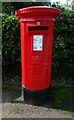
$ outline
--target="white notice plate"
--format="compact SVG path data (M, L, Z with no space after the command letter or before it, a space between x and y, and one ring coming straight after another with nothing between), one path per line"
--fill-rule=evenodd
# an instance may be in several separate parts
M33 35L33 51L42 51L43 49L43 35Z

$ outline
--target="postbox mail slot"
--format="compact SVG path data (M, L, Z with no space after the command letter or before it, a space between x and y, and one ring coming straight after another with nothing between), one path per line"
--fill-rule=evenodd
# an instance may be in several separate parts
M47 31L49 29L48 26L29 26L28 29L28 31L35 30L40 30Z
M48 30L49 32L49 27L47 26L28 26L28 34L49 34L49 33Z

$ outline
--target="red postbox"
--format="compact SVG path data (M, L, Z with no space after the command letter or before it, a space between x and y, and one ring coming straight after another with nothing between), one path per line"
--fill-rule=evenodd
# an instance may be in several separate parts
M39 99L39 95L37 99L37 95L39 92L39 94L44 96L43 94L45 93L45 97L48 90L49 90L50 84L51 69L52 61L52 49L53 39L54 23L56 16L60 14L61 11L60 10L56 8L52 8L43 6L32 6L34 7L29 7L21 9L15 11L15 15L20 19L21 39L21 55L22 73L22 86L26 92L30 92L32 94L33 92L33 97L36 97L37 102ZM43 96L42 100L44 98ZM30 99L30 96L29 97Z

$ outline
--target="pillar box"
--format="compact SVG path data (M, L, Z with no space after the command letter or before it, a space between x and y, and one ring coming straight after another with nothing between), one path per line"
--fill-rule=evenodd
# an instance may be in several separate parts
M55 18L59 15L61 11L59 9L55 8L48 7L42 6L32 6L34 7L29 7L21 9L15 11L15 15L19 18L20 22L21 38L21 56L22 74L22 85L24 93L24 97L26 101L27 96L30 100L31 97L33 102L35 100L39 103L41 99L40 97L42 97L42 102L44 98L45 99L46 99L51 83L50 76L51 78L51 74L52 58L52 52L53 38L54 26ZM25 94L28 93L28 95Z

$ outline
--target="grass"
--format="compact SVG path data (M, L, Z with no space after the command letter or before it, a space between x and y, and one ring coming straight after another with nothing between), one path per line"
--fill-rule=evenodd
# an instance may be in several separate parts
M22 90L21 89L21 84L12 84L10 85L2 85L2 90L5 91L12 91L10 92L16 91L14 92Z
M74 95L72 94L74 91L74 89L70 88L55 88L51 87L51 94L52 98L51 103L52 101L52 107L55 108L65 110L73 111L73 107Z

